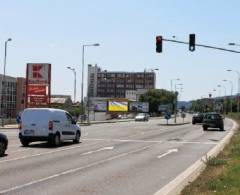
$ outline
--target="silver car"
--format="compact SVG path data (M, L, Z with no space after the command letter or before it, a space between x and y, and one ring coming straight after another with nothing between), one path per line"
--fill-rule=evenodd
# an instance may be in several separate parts
M138 113L135 117L135 121L148 121L149 117L150 116L146 113Z

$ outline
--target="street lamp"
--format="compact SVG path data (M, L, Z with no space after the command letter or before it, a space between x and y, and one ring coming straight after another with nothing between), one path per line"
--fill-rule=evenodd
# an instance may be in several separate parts
M177 78L175 79L171 79L171 91L172 93L172 89L173 81L179 81L181 79Z
M82 77L81 92L81 100L82 114L81 112L82 116L84 114L83 107L84 107L83 102L83 93L84 79L84 55L85 47L97 46L101 46L100 45L99 43L94 43L96 44L90 44L82 45ZM82 118L83 119L81 116L81 122L83 121ZM88 120L89 122L89 119Z
M7 46L8 42L12 41L11 37L10 39L9 37L5 42L5 47L4 62L4 72L2 86L2 126L4 126L4 116L6 109L5 111L6 105L5 105L6 103L6 91L5 86L6 88L5 81L6 70L7 50Z
M72 71L73 71L74 75L74 103L76 103L76 72L75 68L68 67L66 68Z
M177 88L177 85L182 86L184 85L181 83L176 83L175 86L175 106L174 115L175 115L174 120L175 124L176 122L177 108L177 90L176 92Z
M226 87L223 85L219 85L221 84L217 85L217 87L221 88L222 86L224 89L225 94L223 95L225 95L224 98L224 104L223 102L224 106L223 106L225 111L227 111L226 106L227 108L226 104L225 99L226 101Z
M239 96L240 92L240 72L236 70L229 69L226 71L230 72L234 72L237 73L238 79L238 87L237 100L238 98L237 103L238 101L237 106L237 112L239 112L240 104Z
M225 82L229 82L231 85L231 97L232 99L233 87L233 82L229 80L224 79L223 81ZM232 100L230 101L231 107L231 113L232 111Z

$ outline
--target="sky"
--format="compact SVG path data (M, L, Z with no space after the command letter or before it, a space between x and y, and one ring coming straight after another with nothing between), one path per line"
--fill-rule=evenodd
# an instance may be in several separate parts
M226 69L240 70L240 54L232 53L197 47L194 52L190 52L187 45L168 42L163 42L163 52L159 54L155 52L156 47L155 42L156 35L160 35L164 38L172 38L174 35L176 40L187 41L190 33L196 33L196 43L221 47L240 51L240 46L228 46L229 42L240 43L240 29L238 24L240 20L240 14L239 10L240 0L203 0L199 1L187 0L123 0L119 1L109 0L43 0L39 1L25 0L0 0L0 73L3 73L4 43L10 36L13 40L8 43L8 50L6 74L15 77L25 77L26 71L26 63L52 63L52 94L60 94L73 95L74 78L72 72L65 67L70 66L77 70L77 101L81 96L82 44L100 43L100 47L87 47L85 51L85 67L89 64L96 64L104 70L113 71L144 71L158 68L157 75L156 87L170 90L172 79L180 78L183 85L183 91L180 96L181 100L189 100L207 97L210 92L215 96L224 95L224 87L217 87L218 84L226 86L226 93L230 95L230 83L221 81L225 79L233 81L233 94L237 93L237 72L227 72ZM87 71L84 79L87 84Z

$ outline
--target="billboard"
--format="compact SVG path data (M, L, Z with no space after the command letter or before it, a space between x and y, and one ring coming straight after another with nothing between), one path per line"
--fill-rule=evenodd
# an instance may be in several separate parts
M107 102L105 101L96 101L92 104L94 104L94 111L98 111L99 112L103 111L103 112L107 111Z
M113 112L127 112L128 110L128 102L124 101L108 101L108 111Z
M129 111L136 112L149 112L149 103L147 102L130 102L129 105Z
M31 95L46 95L46 85L28 85L28 94Z
M45 63L29 63L27 64L26 73L26 107L39 106L50 106L51 88L51 64Z

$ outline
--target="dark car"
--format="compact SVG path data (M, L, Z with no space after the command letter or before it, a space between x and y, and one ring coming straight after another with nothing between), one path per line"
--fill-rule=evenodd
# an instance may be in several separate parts
M201 123L203 122L204 114L202 113L197 113L193 114L192 120L192 124Z
M0 156L3 156L4 155L8 145L8 141L7 136L1 133L0 134Z
M223 131L224 129L224 124L223 119L221 115L217 113L206 113L204 117L202 127L203 125L203 130L207 130L209 127L212 128L219 128L219 130Z

